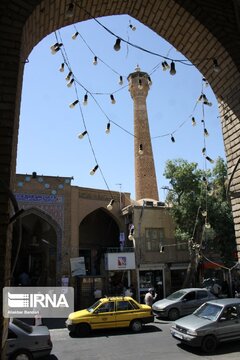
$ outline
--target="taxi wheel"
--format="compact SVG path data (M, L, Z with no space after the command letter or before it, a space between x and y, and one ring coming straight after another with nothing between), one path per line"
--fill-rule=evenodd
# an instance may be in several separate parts
M18 351L10 357L10 360L32 360L33 358L30 352L24 350L20 350Z
M205 337L204 336L201 347L203 351L207 353L212 352L216 349L217 345L217 340L214 335L209 335Z
M76 329L76 335L79 336L88 336L90 333L91 329L89 325L87 324L79 324Z
M136 332L140 332L141 331L143 326L141 321L139 320L134 320L132 321L130 326L132 331Z
M180 315L179 312L179 310L175 308L174 308L170 310L168 314L168 317L170 321L174 321L178 319Z

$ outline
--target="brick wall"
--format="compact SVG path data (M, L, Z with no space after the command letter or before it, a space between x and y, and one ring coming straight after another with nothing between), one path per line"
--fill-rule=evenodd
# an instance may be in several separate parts
M239 24L239 7L237 1L215 0L164 0L160 1L152 0L84 0L80 3L95 17L116 14L128 14L134 17L163 37L195 64L211 85L219 101L224 140L228 165L229 178L232 173L240 154L240 128L239 124L240 112L239 94L240 90ZM63 0L1 0L0 7L0 123L0 178L8 188L12 186L15 172L16 154L20 103L24 62L33 48L45 36L57 29L75 22L88 19L89 15L81 9L76 7L74 17L67 20L64 14L67 2ZM10 206L8 197L2 185L0 189L0 257L0 282L2 287L9 273L10 230L8 224ZM239 198L232 198L232 205L239 252L240 255L240 203ZM231 191L240 191L239 171L237 167L232 180ZM221 72L215 74L212 70L212 58L217 58L221 68ZM4 331L0 323L0 336Z

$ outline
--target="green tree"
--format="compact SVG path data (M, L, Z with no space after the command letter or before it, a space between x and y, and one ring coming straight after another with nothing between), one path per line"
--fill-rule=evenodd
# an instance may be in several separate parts
M167 161L164 174L169 181L171 187L166 199L171 206L171 211L176 227L175 235L177 241L187 242L189 251L190 260L184 286L188 286L196 281L194 281L198 264L203 247L209 252L212 248L221 255L226 266L232 265L234 248L236 247L233 220L230 206L226 194L225 185L227 178L227 171L226 164L223 159L218 158L212 171L198 169L197 163L190 163L182 159L178 159L171 161Z

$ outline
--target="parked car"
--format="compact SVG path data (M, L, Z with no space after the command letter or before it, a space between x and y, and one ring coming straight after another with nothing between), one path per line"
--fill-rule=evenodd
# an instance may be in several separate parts
M240 340L240 299L234 298L225 298L210 301L204 304L195 311L194 313L176 321L172 326L170 330L173 337L182 342L191 346L201 347L204 352L213 352L219 343L234 340Z
M91 330L98 329L129 327L135 332L141 331L144 324L146 324L154 321L154 317L150 306L140 304L130 297L106 297L100 299L89 308L71 313L66 321L66 325L69 331L77 334L78 335L88 335Z
M30 360L35 359L46 356L50 354L52 349L52 344L49 331L46 326L33 326L29 325L22 321L14 318L9 324L7 343L7 355L10 360Z
M165 317L170 319L168 320L174 321L180 317L193 313L199 306L207 301L211 300L216 298L209 290L200 288L185 288L187 289L182 289L175 292L170 295L166 298L155 302L152 306L152 310L154 315L158 317Z

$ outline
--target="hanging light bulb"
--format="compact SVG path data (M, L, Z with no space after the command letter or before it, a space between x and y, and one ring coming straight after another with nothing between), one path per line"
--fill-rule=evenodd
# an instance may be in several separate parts
M205 155L206 154L206 150L205 146L202 150L202 154Z
M137 28L130 23L129 27L130 27L132 31L135 31L136 29Z
M67 83L67 87L71 87L73 85L74 81L74 79L72 79Z
M203 83L204 81L204 85L206 88L209 84L207 80L205 79L207 78L202 78Z
M171 75L175 75L176 73L175 63L172 61L170 65L170 73Z
M134 240L134 226L135 225L131 224L129 230L129 232L128 239L132 241Z
M94 56L93 65L97 65L98 64L98 60L97 56Z
M165 252L164 251L164 246L160 246L159 251L161 253Z
M120 43L121 45L121 39L119 38L117 38L115 43L114 47L113 47L115 51L119 51L121 47Z
M78 30L77 32L76 32L72 35L72 39L75 40L79 34Z
M90 175L94 175L99 166L97 165L90 171Z
M220 69L217 59L213 59L213 68L214 72L218 73L220 70Z
M211 227L210 223L206 222L205 224L205 228L210 229Z
M206 156L206 160L207 160L211 163L213 164L214 162L215 161L208 156Z
M53 55L56 54L60 49L62 45L63 47L63 44L61 43L56 43L50 47L52 55L53 53Z
M110 127L111 125L109 121L107 124L107 126L105 132L107 134L111 133L110 132Z
M63 62L59 68L59 71L62 72L64 72L64 68L65 64Z
M116 101L114 97L113 94L110 95L111 103L114 104L116 103Z
M87 92L84 96L83 102L84 103L82 104L86 106L88 103L88 96Z
M208 100L205 94L202 94L202 101L204 102L208 102Z
M202 216L205 217L207 216L207 211L205 210L202 211Z
M68 106L71 108L74 108L79 102L79 100L76 100Z
M66 79L65 77L66 81L69 81L72 75L72 71L70 71L66 77Z
M171 135L171 140L174 144L175 141L175 137L174 139L173 135Z
M196 121L194 117L192 117L191 121L192 119L192 126L196 126Z
M128 236L128 239L132 241L134 240L134 238L133 234L130 233Z
M56 43L49 48L52 50L53 50L60 45L59 44L58 42Z
M209 136L209 134L206 128L204 128L204 135L205 137Z
M74 9L74 4L72 1L68 6L65 14L67 18L69 18L73 17Z
M165 71L169 69L170 68L168 63L165 61L162 62L162 67L163 71Z
M123 85L123 77L121 75L119 78L119 85Z
M113 207L114 199L111 199L111 200L107 206L107 208L110 212L111 211Z
M85 131L79 134L78 137L80 139L82 139L87 133L86 129Z
M143 155L144 151L143 153L143 146L141 143L139 146L139 150L138 151L139 155Z
M152 85L152 81L149 75L148 78L148 85L151 86Z
M140 78L138 81L138 89L142 90L143 88L142 81Z
M212 106L212 102L206 101L204 101L203 104L208 106L211 107Z

